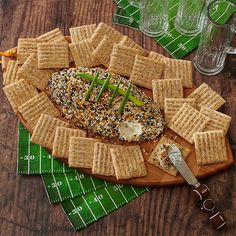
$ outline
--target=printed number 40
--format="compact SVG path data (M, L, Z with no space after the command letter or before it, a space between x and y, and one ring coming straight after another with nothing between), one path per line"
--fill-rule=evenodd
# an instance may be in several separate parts
M122 184L118 184L113 187L114 191L118 191L119 189L123 188L123 185Z
M58 182L55 182L51 184L52 188L54 188L58 187L62 185L62 182L60 181L56 181Z
M98 202L98 200L102 200L103 199L103 195L99 194L101 195L97 195L94 199L95 202Z
M185 46L181 43L178 44L178 45L180 49L185 50L186 50L186 46Z

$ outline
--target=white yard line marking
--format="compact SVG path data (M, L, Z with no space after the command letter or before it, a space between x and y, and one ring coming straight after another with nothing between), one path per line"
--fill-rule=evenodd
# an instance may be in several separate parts
M57 182L55 177L53 173L52 172L53 179L56 187L56 191L57 190L60 201L62 201L62 199L61 194L57 185Z
M216 21L217 21L224 16L224 15L228 10L230 6L229 4L226 9L222 14L222 15L218 17Z
M130 16L134 15L135 13L139 11L139 9L137 9L137 10L130 14Z
M54 173L53 167L53 163L54 161L52 155L48 154L51 156L51 172Z
M94 183L93 179L90 175L90 177L94 190L96 190L96 187Z
M119 0L118 2L117 0L117 4L118 4L123 0Z
M75 172L77 176L77 178L81 186L82 192L84 195L85 193L84 188L82 183L80 179L77 171L75 169Z
M132 17L123 16L122 14L122 16L118 14L115 14L115 16L121 17L129 19Z
M128 200L127 199L119 187L119 186L116 185L119 191L125 200L127 204L128 202Z
M124 9L123 7L123 10L127 10L125 9L131 6L131 5L132 4L128 4Z
M28 176L30 173L30 133L28 133Z
M176 4L172 6L169 10L170 11L177 5L180 3L176 3Z
M102 203L95 192L95 190L93 193L95 196L97 200L100 204L106 214L108 214L108 213L104 207Z
M199 35L197 35L191 38L182 45L182 46L185 45L192 40L194 39ZM180 46L172 52L171 51L172 56L174 53L180 49L181 49L181 46Z
M137 198L138 196L138 195L135 189L131 186L131 188L135 194L136 196Z
M105 189L105 190L113 203L116 208L118 208L118 207L110 194L106 188Z
M73 206L75 210L76 208L76 212L80 218L86 228L87 225L83 219L80 213L77 209L77 208L71 198L70 200L70 201Z
M90 211L93 216L96 221L97 219L92 210L85 199L83 195L82 194L82 199L83 199L86 205Z
M72 198L74 198L74 195L71 188L70 184L68 180L67 174L65 172L64 174L65 178L70 192Z
M173 28L169 31L167 31L161 38L157 39L160 40L166 36L166 35L176 29L174 28Z

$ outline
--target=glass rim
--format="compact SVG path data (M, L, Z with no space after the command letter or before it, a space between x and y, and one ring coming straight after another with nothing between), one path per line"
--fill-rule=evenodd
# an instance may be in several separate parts
M223 25L219 24L213 19L212 18L210 15L210 7L214 4L218 2L223 2L219 0L215 0L211 2L210 2L207 7L207 15L209 19L212 23L218 27L222 27L222 28L230 25L230 23L227 23ZM228 0L226 0L229 4L235 7L236 7L236 4L235 4L232 2ZM234 13L229 19L235 16L236 16L236 13Z

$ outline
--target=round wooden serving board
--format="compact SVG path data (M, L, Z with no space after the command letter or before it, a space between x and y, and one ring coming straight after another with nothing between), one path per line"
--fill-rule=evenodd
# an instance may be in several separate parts
M147 176L138 178L134 178L126 180L118 180L114 177L110 177L98 175L94 175L90 169L82 168L78 168L78 170L89 175L102 179L113 182L127 185L142 186L156 186L173 185L185 183L185 181L179 173L176 177L168 174L162 170L146 161ZM201 166L197 164L195 156L195 152L194 145L189 143L171 130L167 129L164 134L167 138L171 138L178 137L174 140L178 143L190 149L191 151L186 161L188 165L194 174L198 178L203 178L207 177L224 170L234 164L234 159L228 139L226 137L226 145L228 156L228 161L223 163L206 165ZM158 140L155 140L151 142L142 142L140 145L143 151L145 148L145 152L143 152L144 159L147 160L149 156L158 142ZM5 74L9 58L3 57L2 59L2 63L3 77ZM32 133L32 129L31 128L22 117L20 113L17 113L18 117L29 132ZM194 89L184 89L184 97L188 96ZM107 142L117 143L115 144L131 145L125 142L115 141L110 140ZM150 91L145 90L146 94L151 94ZM94 135L91 137L102 138L96 135ZM67 163L66 158L61 160ZM104 142L108 141L103 139ZM134 143L131 144L134 145Z

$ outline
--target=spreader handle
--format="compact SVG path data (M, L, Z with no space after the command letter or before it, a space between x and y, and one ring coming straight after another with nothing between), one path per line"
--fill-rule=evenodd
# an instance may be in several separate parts
M194 187L193 191L192 189L193 197L194 198L196 202L200 202L206 199L207 199L207 198L209 195L209 189L205 184L201 184L197 187Z
M208 187L204 184L200 184L199 186L195 187L194 188L192 191L193 197L198 204L199 205L200 203L200 209L210 214L210 215L209 219L213 227L218 230L225 226L227 222L225 217L220 211L216 210L215 201L212 199L208 198L210 191Z

